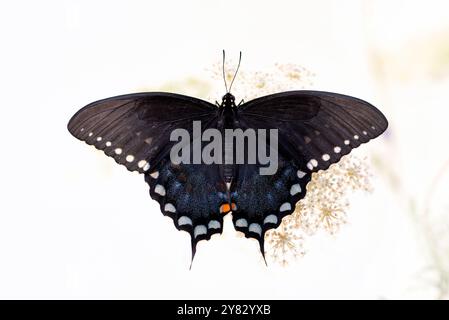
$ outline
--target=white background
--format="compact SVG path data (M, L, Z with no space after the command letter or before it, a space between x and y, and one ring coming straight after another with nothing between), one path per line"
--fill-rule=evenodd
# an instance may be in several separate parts
M2 161L0 223L0 298L326 298L447 298L447 293L441 293L441 274L448 272L447 252L441 249L449 239L439 236L432 226L447 225L449 208L443 186L449 179L444 166L448 158L449 38L448 4L443 1L93 1L14 1L0 4L1 60L1 101ZM235 57L241 49L244 53L242 69L262 70L276 63L297 63L316 74L309 88L350 94L370 101L385 112L390 121L389 133L356 151L367 158L381 157L384 167L375 166L374 193L353 195L348 224L335 236L318 236L310 240L307 254L284 268L273 263L267 268L261 260L256 242L239 237L227 220L225 233L199 245L193 268L190 272L190 240L188 234L176 230L171 220L160 213L156 202L151 200L142 176L130 173L100 152L74 139L66 129L67 121L77 110L91 101L119 94L159 88L192 77L217 86L205 70L220 58L222 48ZM430 206L434 217L423 216L424 209ZM183 93L195 95L187 86ZM442 260L438 270L430 269Z

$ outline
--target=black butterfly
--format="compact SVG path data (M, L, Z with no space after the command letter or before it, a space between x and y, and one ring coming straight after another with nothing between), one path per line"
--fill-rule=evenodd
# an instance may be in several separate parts
M378 136L387 129L388 123L383 114L368 102L352 97L335 93L316 91L289 91L261 97L237 106L233 95L227 90L220 104L215 105L196 98L172 93L156 92L128 94L93 102L77 112L69 122L68 129L73 136L101 150L131 171L142 173L150 187L150 196L159 202L162 213L171 217L176 227L190 233L193 259L198 241L210 238L212 234L222 232L223 216L232 211L235 229L259 241L262 255L264 255L264 235L267 230L278 227L283 217L292 213L297 202L306 195L306 186L313 172L326 169L354 148ZM226 128L257 129L278 129L279 138L278 169L274 175L259 175L260 164L174 164L170 159L170 151L175 142L169 140L172 130L182 128L192 133L192 121L201 121L202 132L209 128L222 130Z

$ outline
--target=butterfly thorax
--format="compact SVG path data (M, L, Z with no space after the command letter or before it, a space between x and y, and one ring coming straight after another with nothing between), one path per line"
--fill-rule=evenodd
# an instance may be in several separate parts
M236 111L235 97L230 93L226 93L222 98L222 103L220 104L220 108L222 119L224 123L224 128L234 128L234 123L236 119L235 111Z

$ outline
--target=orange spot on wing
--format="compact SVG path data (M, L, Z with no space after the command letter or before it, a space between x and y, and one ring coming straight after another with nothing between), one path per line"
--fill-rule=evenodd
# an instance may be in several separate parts
M230 211L231 209L230 205L227 203L226 203L220 206L220 213L226 213Z

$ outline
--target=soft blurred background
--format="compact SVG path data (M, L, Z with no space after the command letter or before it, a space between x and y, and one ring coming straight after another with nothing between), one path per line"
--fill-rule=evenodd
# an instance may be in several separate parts
M449 104L449 6L447 1L354 1L235 1L231 0L161 1L85 1L63 0L2 2L0 11L2 108L2 197L0 213L0 298L266 298L449 299ZM383 136L354 151L354 158L361 159L371 173L362 175L370 184L348 194L345 221L336 232L317 232L301 242L300 253L285 260L270 256L268 269L261 261L256 242L239 237L227 219L224 234L200 243L193 266L190 272L190 241L187 233L177 231L171 220L160 213L156 202L151 200L142 176L130 173L100 152L72 138L65 127L71 115L89 102L114 95L145 90L168 90L213 100L219 99L224 90L221 80L215 74L222 49L227 49L230 67L243 50L242 73L248 77L237 78L234 86L241 96L251 75L262 75L268 82L278 79L269 75L283 72L279 65L299 71L297 87L338 92L362 98L379 107L390 121L390 127Z

